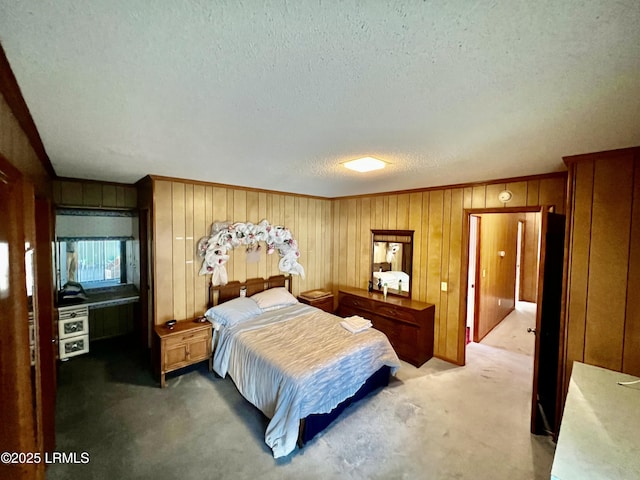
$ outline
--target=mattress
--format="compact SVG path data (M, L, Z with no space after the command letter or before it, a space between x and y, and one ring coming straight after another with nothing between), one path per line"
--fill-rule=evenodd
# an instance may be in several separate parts
M372 272L377 284L377 280L380 279L383 284L386 283L389 289L398 290L408 292L410 276L404 272L400 271L384 271L382 272Z
M304 304L296 304L271 312L265 313L245 322L220 330L213 363L214 371L222 377L230 375L242 395L270 419L264 438L276 458L288 455L295 449L300 419L312 414L328 413L344 400L354 395L367 379L384 365L389 366L393 375L401 364L386 336L373 328L354 334L340 326L341 318Z

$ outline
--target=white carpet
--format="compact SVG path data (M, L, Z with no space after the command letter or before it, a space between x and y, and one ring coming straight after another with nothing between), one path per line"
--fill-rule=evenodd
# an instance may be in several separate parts
M230 380L217 378L208 372L204 363L178 376L169 376L167 389L159 389L139 353L116 343L113 351L96 349L89 355L75 358L60 367L57 413L57 451L90 453L91 462L86 465L50 465L47 472L48 479L213 479L475 479L549 479L554 446L548 438L532 436L529 431L533 358L527 355L483 344L469 344L467 351L467 366L459 367L434 358L418 369L405 363L389 386L346 410L336 422L302 449L276 462L264 442L266 419L240 396Z

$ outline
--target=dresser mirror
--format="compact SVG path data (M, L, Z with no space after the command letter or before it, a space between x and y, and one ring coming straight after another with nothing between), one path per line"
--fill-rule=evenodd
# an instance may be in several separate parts
M414 230L372 230L372 246L371 281L374 291L382 291L386 283L388 294L411 298L413 238Z

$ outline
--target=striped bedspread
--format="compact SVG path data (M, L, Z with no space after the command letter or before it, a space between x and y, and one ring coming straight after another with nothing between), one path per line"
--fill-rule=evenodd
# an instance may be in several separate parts
M295 449L300 419L314 413L328 413L341 402L355 393L371 375L384 365L390 366L394 374L401 365L385 334L372 328L353 334L340 326L341 318L304 304L298 304L266 313L246 322L221 330L214 358L214 371L224 378L228 373L243 396L270 418L264 439L271 448L275 458L285 456Z

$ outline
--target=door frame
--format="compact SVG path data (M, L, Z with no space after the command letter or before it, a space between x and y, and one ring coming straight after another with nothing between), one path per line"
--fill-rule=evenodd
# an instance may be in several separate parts
M461 262L461 279L460 283L462 288L459 307L458 352L458 365L466 365L466 348L465 339L467 316L467 304L469 260L468 254L469 248L469 239L470 217L472 215L495 213L522 213L537 212L541 213L541 217L546 212L555 212L555 206L551 205L540 205L536 206L525 206L519 207L464 209L463 235L461 244L462 255L467 259ZM563 335L564 323L564 315L563 308L561 308L560 329L559 333L560 341L558 355L559 360L558 367L558 372L562 371L564 367L562 364ZM539 360L537 348L533 359L534 365L534 369ZM563 270L566 271L566 264L567 260L566 255L563 261ZM565 295L564 288L565 282L563 278L563 290L562 295L563 300ZM538 321L538 314L536 314L536 328L539 328ZM532 378L532 390L534 386L533 382L537 382L537 378ZM539 262L537 275L539 276L541 266ZM478 291L478 286L476 282L476 295ZM565 236L565 251L567 240ZM564 307L564 299L561 306ZM539 302L540 297L536 298ZM538 255L542 255L541 251Z
M479 316L479 304L478 300L479 296L479 291L478 287L480 276L480 271L479 267L480 261L480 251L481 247L480 240L481 223L482 219L479 215L471 214L467 217L469 221L468 232L470 235L471 230L471 217L476 217L475 248L474 257L475 263L473 271L474 277L472 282L470 282L467 273L466 284L467 291L466 292L468 296L469 283L472 283L474 288L473 297L473 305L472 309L473 313L473 332L470 333L475 337L478 327L477 323ZM470 262L469 252L471 252L471 246L470 244L465 253L467 254L467 266ZM467 344L466 329L468 325L468 316L465 319L465 349ZM467 316L469 312L468 298L467 296L465 313ZM469 236L468 243L470 242L470 236Z
M458 330L458 355L457 364L462 366L466 364L466 348L465 339L467 316L467 306L468 284L469 260L468 254L469 248L469 239L470 215L476 215L498 213L532 213L546 211L555 207L541 204L537 206L507 207L485 208L474 208L464 209L464 214L463 235L461 244L462 256L465 259L461 263L460 283L462 288L460 299L459 312L460 324ZM478 286L476 282L476 302L477 304ZM477 319L477 310L475 320Z
M36 422L39 414L35 410L30 357L27 296L25 287L26 283L25 254L25 191L24 176L0 153L0 188L3 199L2 209L5 214L6 228L0 241L5 252L5 271L0 273L5 276L6 283L0 299L0 307L3 313L3 333L0 351L0 395L3 399L3 407L0 412L0 440L3 450L18 452L37 452L41 444L37 437ZM14 478L44 478L44 465L40 463L25 464L18 469L9 464L0 464L0 477L9 479L11 471ZM37 295L37 284L33 293Z
M522 267L523 249L524 239L526 234L525 230L526 226L526 221L518 220L517 244L516 247L516 295L515 302L522 301L522 287L523 283L522 278Z

